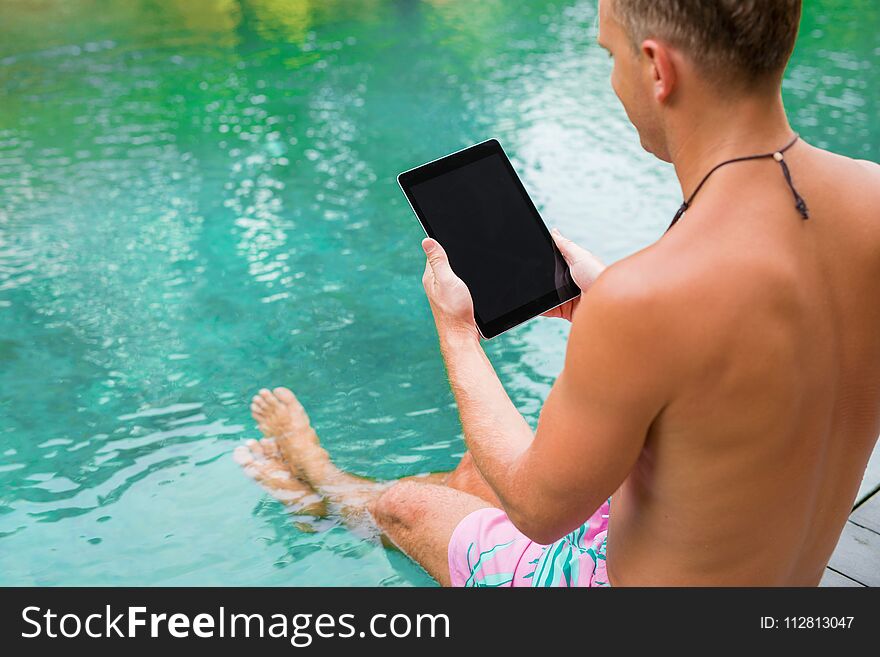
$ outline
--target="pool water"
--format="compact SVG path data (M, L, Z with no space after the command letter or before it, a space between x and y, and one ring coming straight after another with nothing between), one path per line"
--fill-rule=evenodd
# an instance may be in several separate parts
M331 522L309 532L241 472L230 456L237 443L257 434L248 412L249 397L261 386L288 385L299 395L336 463L356 473L387 478L452 468L465 448L422 286L421 229L395 184L397 172L493 135L503 142L547 221L610 262L658 239L681 200L671 168L643 152L608 84L611 63L595 44L596 2L590 1L412 0L7 0L0 10L0 584L75 585L426 585L432 582L417 566ZM784 93L793 124L808 141L852 156L879 158L880 8L875 0L810 0ZM563 359L568 326L559 320L537 319L487 344L488 353L511 397L532 426Z

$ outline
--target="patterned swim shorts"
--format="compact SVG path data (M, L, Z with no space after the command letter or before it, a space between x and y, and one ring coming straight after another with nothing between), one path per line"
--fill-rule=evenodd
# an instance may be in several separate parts
M549 545L535 543L517 530L504 512L496 508L484 508L471 513L460 522L453 532L448 548L448 561L452 586L479 587L573 587L609 587L606 568L606 541L610 504L610 497L581 527Z

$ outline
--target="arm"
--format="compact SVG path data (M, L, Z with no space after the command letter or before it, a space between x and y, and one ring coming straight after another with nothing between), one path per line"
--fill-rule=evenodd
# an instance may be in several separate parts
M650 424L663 407L669 378L658 356L657 334L651 329L660 318L652 300L623 277L603 275L583 296L585 302L579 305L571 331L564 369L546 400L535 435L513 405L483 351L476 330L469 331L460 307L457 321L449 295L444 295L453 285L454 273L443 269L445 255L437 245L424 280L437 324L441 347L462 420L466 441L478 468L498 496L514 525L538 543L552 542L575 528L617 489L632 468L642 448Z
M440 334L440 344L451 387L457 403L466 443L474 459L475 465L507 509L506 499L510 497L507 490L507 473L510 467L531 444L534 436L532 429L511 401L477 338L460 334Z
M624 483L641 453L650 427L668 401L671 374L657 329L663 310L624 275L610 271L596 282L575 314L563 368L543 406L534 441L510 468L511 487L520 493L508 501L508 514L522 532L541 543L555 540L577 527Z

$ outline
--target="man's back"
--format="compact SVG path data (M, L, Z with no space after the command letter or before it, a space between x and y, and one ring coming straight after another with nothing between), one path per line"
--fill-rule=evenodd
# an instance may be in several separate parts
M801 220L778 165L771 160L737 164L718 171L691 211L661 241L608 269L606 286L639 284L661 313L665 328L658 337L657 351L675 356L667 375L674 395L653 424L636 467L613 497L608 543L608 568L612 584L816 585L850 511L868 457L880 432L880 182L880 167L829 154L801 143L785 155L798 189L809 206L810 220Z

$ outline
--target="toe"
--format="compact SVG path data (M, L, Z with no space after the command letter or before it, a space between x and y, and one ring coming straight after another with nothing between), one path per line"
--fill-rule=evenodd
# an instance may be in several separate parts
M261 473L267 481L272 481L280 485L290 482L293 478L289 470L285 465L275 462L266 462L259 465L260 466Z
M246 467L254 462L253 456L250 450L246 447L242 445L238 445L233 452L233 457L236 462L243 467Z
M246 447L250 450L254 458L260 460L265 458L265 456L262 445L259 441L252 439L245 442Z
M289 389L285 387L278 387L273 390L274 395L280 399L286 402L290 399L295 399L293 392Z
M274 390L274 395L283 403L287 405L299 407L301 406L298 400L292 391L284 387L279 387Z
M274 393L278 400L282 403L289 414L295 426L299 428L303 428L308 426L310 421L304 408L293 392L286 388L281 387L275 389Z
M271 438L263 438L260 442L264 454L267 458L275 460L282 460L283 458L279 448L275 440Z

